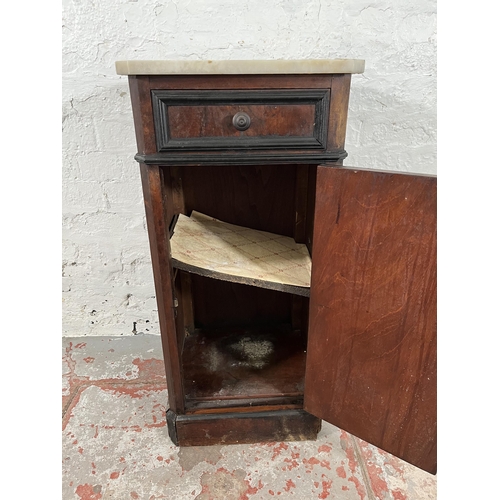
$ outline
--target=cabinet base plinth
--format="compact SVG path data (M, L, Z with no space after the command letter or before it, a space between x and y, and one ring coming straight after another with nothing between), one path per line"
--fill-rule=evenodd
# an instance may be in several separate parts
M199 446L223 444L246 444L260 442L287 441L315 440L321 427L321 420L301 409L294 409L290 410L278 410L249 413L237 413L199 414L178 415L169 409L166 414L169 435L175 445L180 446Z

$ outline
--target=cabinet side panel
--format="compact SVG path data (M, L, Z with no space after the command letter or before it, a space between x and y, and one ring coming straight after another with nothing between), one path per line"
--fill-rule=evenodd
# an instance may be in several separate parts
M129 76L129 84L136 137L138 153L143 154L151 154L156 151L155 138L155 133L153 119L149 81L149 77L145 76Z
M305 410L429 472L436 472L436 179L428 177L324 167L318 167L310 309L308 353L305 388Z
M331 87L329 127L328 140L328 149L344 148L347 121L349 97L351 78L351 74L342 74L340 75L332 75Z
M178 341L176 335L176 317L174 305L172 270L170 254L168 223L166 219L168 211L165 205L165 187L161 167L141 164L141 175L150 246L161 334L169 398L169 405L172 410L182 414L184 410L184 400Z

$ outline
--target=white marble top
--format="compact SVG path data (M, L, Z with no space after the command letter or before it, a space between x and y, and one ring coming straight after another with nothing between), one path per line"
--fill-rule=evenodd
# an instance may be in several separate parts
M122 75L149 75L196 74L321 74L344 73L364 73L365 60L351 59L324 59L322 60L202 60L161 60L153 61L143 60L119 61L115 63L117 74Z

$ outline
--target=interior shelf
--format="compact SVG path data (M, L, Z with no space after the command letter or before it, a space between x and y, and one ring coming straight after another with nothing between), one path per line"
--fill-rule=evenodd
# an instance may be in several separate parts
M208 277L296 294L309 297L310 293L311 260L307 247L303 244L296 243L293 238L226 223L195 211L188 217L180 213L171 238L172 261L174 268Z
M303 402L304 379L306 355L306 341L300 331L292 331L291 325L276 325L263 327L197 330L186 338L183 352L184 384L187 406L191 408L280 404L298 404Z

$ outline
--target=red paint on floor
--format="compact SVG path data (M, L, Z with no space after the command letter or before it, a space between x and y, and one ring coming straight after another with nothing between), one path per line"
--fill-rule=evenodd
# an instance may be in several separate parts
M384 498L386 492L389 492L389 488L386 482L383 477L383 473L382 469L378 466L371 462L367 462L366 466L369 476L372 490L378 498Z
M167 425L166 420L164 415L162 418L162 421L156 423L150 424L145 423L144 426L144 428L149 428L147 429L155 428L159 428L164 427Z
M274 447L273 450L273 455L271 458L272 461L274 461L277 457L281 455L282 451L284 451L288 450L289 446L286 443L282 442L283 443L279 443L279 445Z
M385 463L390 465L395 471L401 475L403 475L404 474L403 465L402 461L396 457L392 455L390 455L382 450L378 450L382 455L384 458ZM368 446L367 442L365 446Z
M96 488L89 484L82 484L84 485L79 485L76 489L75 493L79 496L81 500L102 500L102 495L100 492L100 487Z
M377 498L385 498L390 489L385 479L384 480L385 473L383 469L375 463L374 452L380 455L384 462L386 468L387 464L394 469L395 475L404 480L404 472L402 462L397 458L380 449L373 447L366 442L358 439L357 441L359 444L370 480L370 485ZM400 490L396 490L392 492L394 500L407 500L406 494Z
M158 384L123 384L123 381L118 383L114 382L111 385L109 381L106 385L100 384L93 384L100 387L105 390L110 390L119 395L125 395L135 399L139 399L143 397L145 391L149 392L151 391L158 390ZM140 406L139 409L143 409Z
M282 467L282 470L286 470L291 471L291 470L300 466L299 462L297 460L300 456L300 452L293 452L292 450L291 454L291 458L286 457L283 461L288 464L284 467Z
M353 475L347 479L350 481L354 483L356 489L361 500L365 500L364 499L366 495L366 492L364 487L359 480L359 479Z
M320 499L326 499L329 497L331 486L332 488L332 480L322 480L322 491L318 497Z
M156 378L160 377L165 378L165 370L163 360L156 359L154 358L143 360L136 358L131 362L138 367L139 371L139 378Z
M392 492L394 500L408 500L407 496L400 490L394 490Z
M338 476L342 478L346 478L346 472L344 468L345 467L339 466L336 470Z
M312 469L314 465L320 464L320 461L314 457L312 457L308 459L303 458L303 463L306 464L306 469L307 467L310 471Z
M351 476L347 479L355 485L357 492L361 500L363 500L366 496L366 492L365 488L358 479L355 474L358 465L352 441L350 435L346 431L340 430L340 438L342 447L344 450L348 459L349 468L351 472Z
M259 488L257 487L251 487L248 483L248 481L246 481L248 485L248 487L246 491L241 498L245 500L248 500L248 494L253 495L257 493Z
M331 471L330 462L326 460L321 461L314 457L312 457L308 459L303 459L303 462L306 466L306 472L311 472L314 466L314 465L318 465Z
M261 480L259 480L259 484L255 487L251 487L250 484L249 480L244 480L247 485L247 489L243 494L240 500L248 500L248 495L253 495L255 494L264 487L264 486Z

